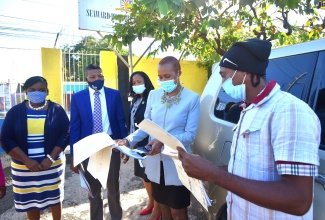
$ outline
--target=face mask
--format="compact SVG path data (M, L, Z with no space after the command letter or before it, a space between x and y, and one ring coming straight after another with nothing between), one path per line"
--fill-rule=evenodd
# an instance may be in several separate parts
M44 102L47 95L47 92L35 91L31 91L33 92L27 92L27 96L30 101L31 102L36 104Z
M99 90L103 87L104 83L104 80L101 80L99 79L93 82L89 82L88 80L88 85L93 89L97 91L98 90Z
M133 92L134 90L134 93L138 94L142 94L145 90L146 88L144 84L140 84L142 85L132 86Z
M232 80L237 71L237 69L232 77L227 79L222 85L223 88L228 95L235 99L240 100L245 100L246 98L246 93L244 81L246 77L246 74L241 85L233 85L233 84Z
M166 81L159 81L160 86L162 87L164 91L168 93L172 92L177 88L177 84L174 81L174 79Z

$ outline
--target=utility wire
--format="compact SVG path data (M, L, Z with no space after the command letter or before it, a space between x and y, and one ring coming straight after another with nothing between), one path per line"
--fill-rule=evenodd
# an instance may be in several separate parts
M12 27L0 26L0 30L14 31L27 32L41 33L48 34L55 34L58 32L53 32L43 31L32 29L18 28Z
M3 36L13 37L22 38L42 38L53 39L53 37L40 36L34 35L20 34L12 33L0 32L0 35Z
M65 24L59 23L47 22L45 21L35 20L23 18L10 16L4 15L0 15L0 17L3 17L15 19L27 21L29 21L48 24L60 25L64 25Z
M28 0L20 0L23 1L28 2L36 4L46 5L51 6L58 7L62 7L59 5L55 5L41 2Z
M31 35L26 34L14 33L0 32L0 36L6 37L23 38L42 38L51 39L51 42L56 36L56 35L51 37L51 36L40 36L29 34ZM61 38L69 37L78 38L82 38L87 36L85 35L73 35L65 34L61 32L60 34ZM40 39L36 39L34 40L38 40ZM55 34L57 34L56 32Z
M17 50L32 50L39 51L39 49L24 48L19 48L5 47L0 47L0 49L8 49L12 50L10 49Z
M29 24L24 26L29 28L24 28L17 26L20 25L20 26L24 24L19 23L13 24L9 24L11 25L10 27L6 26L0 26L0 36L4 37L15 38L21 38L37 40L43 39L45 41L53 41L57 36L50 37L48 36L44 36L44 34L53 35L57 35L58 31L53 29L53 33L51 30L41 31L43 30L37 30L34 28L45 29L42 27L38 27L34 25L34 24L39 23L37 24L47 25L47 29L49 24L54 25L66 26L66 24L62 24L58 23L43 21L11 16L0 14L0 20L2 18L1 17L6 18L26 21L29 22L33 22L32 26ZM87 36L85 35L66 34L63 32L62 34L62 29L61 27L60 36L60 37L64 39L66 37L81 38ZM32 3L50 5L45 3L28 0L21 0L24 1L30 2ZM1 24L4 25L8 25L5 23L13 23L9 21L2 21ZM31 29L28 27L31 27L35 29ZM28 34L29 31L32 34ZM36 35L36 34L40 34L41 35Z

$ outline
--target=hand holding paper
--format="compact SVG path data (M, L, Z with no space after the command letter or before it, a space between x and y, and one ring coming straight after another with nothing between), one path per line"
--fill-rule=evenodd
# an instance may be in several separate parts
M103 133L99 133L93 134L82 139L74 144L74 166L76 166L89 157L88 167L86 167L87 171L95 178L99 180L105 189L106 185L110 165L110 161L113 148L116 149L129 156L138 159L143 160L145 157L140 156L138 153L125 146L120 146L116 145L114 140L106 133L102 132Z
M161 142L164 143L164 149L162 153L163 153L167 155L177 157L177 151L176 147L178 146L184 149L185 151L185 148L181 142L176 138L157 125L153 122L149 120L145 119L137 126L140 128L144 131L150 135L154 137Z
M144 157L143 157L140 155L134 150L130 149L130 148L125 146L113 145L112 147L117 149L123 153L124 154L130 157L132 157L136 159L142 160L146 158Z

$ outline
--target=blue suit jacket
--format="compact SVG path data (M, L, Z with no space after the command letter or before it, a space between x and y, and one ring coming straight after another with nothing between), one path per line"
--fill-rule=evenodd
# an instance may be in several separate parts
M81 139L90 135L93 133L93 117L90 100L90 94L88 88L72 95L71 104L70 132L70 152L73 157L73 145ZM106 104L110 125L112 132L112 139L121 139L127 136L127 131L122 103L119 91L112 89L104 87L105 94L106 100Z

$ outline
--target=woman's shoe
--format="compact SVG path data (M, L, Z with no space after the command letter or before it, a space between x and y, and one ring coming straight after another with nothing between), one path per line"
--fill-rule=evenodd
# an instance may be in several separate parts
M144 208L140 213L140 215L147 215L151 213L154 207L153 205L150 209L148 209Z

